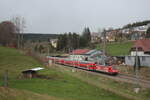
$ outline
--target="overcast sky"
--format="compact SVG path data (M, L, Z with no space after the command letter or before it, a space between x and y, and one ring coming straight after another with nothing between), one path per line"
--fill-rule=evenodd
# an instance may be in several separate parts
M29 32L48 33L54 33L75 32L82 32L84 27L88 27L93 31L98 31L99 28L103 28L114 27L114 28L121 27L126 24L138 21L149 20L150 20L150 0L0 0L0 22L6 20L10 20L12 17L17 16L21 16L25 18L26 22L26 27L25 32Z

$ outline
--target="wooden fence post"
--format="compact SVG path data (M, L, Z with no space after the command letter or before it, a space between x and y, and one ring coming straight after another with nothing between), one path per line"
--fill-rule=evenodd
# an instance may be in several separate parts
M5 70L4 75L4 87L8 87L8 70Z

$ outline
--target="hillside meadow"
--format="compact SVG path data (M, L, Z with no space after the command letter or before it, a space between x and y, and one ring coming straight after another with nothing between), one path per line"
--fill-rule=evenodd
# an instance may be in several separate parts
M118 56L129 55L130 54L130 50L134 43L131 41L129 42L125 42L111 43L107 43L106 46L106 51L108 55L114 56ZM101 44L97 44L96 47L96 49L101 50L103 49L103 45Z
M25 90L26 92L28 95L31 92L36 93L40 95L38 96L42 96L46 95L63 99L68 100L128 100L127 98L120 96L116 94L90 84L79 79L62 71L59 71L54 68L48 68L44 66L40 63L31 57L27 56L21 52L15 49L10 48L0 47L0 86L3 86L3 75L6 69L8 72L8 76L9 80L8 82L9 88L16 89L18 89L15 91L19 91ZM41 71L39 71L39 74L48 77L46 78L38 78L28 79L22 78L21 70L22 71L30 68L34 68L37 67L44 67L45 69ZM23 95L16 93L17 94L13 93L11 96L11 93L7 94L3 93L6 91L0 89L1 94L1 98L3 94L8 95L8 97L12 96L11 98L14 96L19 96L23 98L25 98L24 95ZM4 100L8 100L8 98L6 96ZM33 98L31 98L31 100L36 100ZM29 93L27 93L29 90L30 91Z

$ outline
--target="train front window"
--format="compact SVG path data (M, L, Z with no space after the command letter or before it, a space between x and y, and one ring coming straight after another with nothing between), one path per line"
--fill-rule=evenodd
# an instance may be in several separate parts
M113 69L116 69L116 66L112 66Z

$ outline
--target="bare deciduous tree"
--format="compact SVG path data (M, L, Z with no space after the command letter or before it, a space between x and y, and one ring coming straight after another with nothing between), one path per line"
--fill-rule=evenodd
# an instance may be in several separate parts
M12 17L12 21L16 27L17 41L17 46L18 48L22 48L23 44L23 34L25 27L26 29L25 23L26 25L25 20L25 18L20 16L18 16L13 18Z

